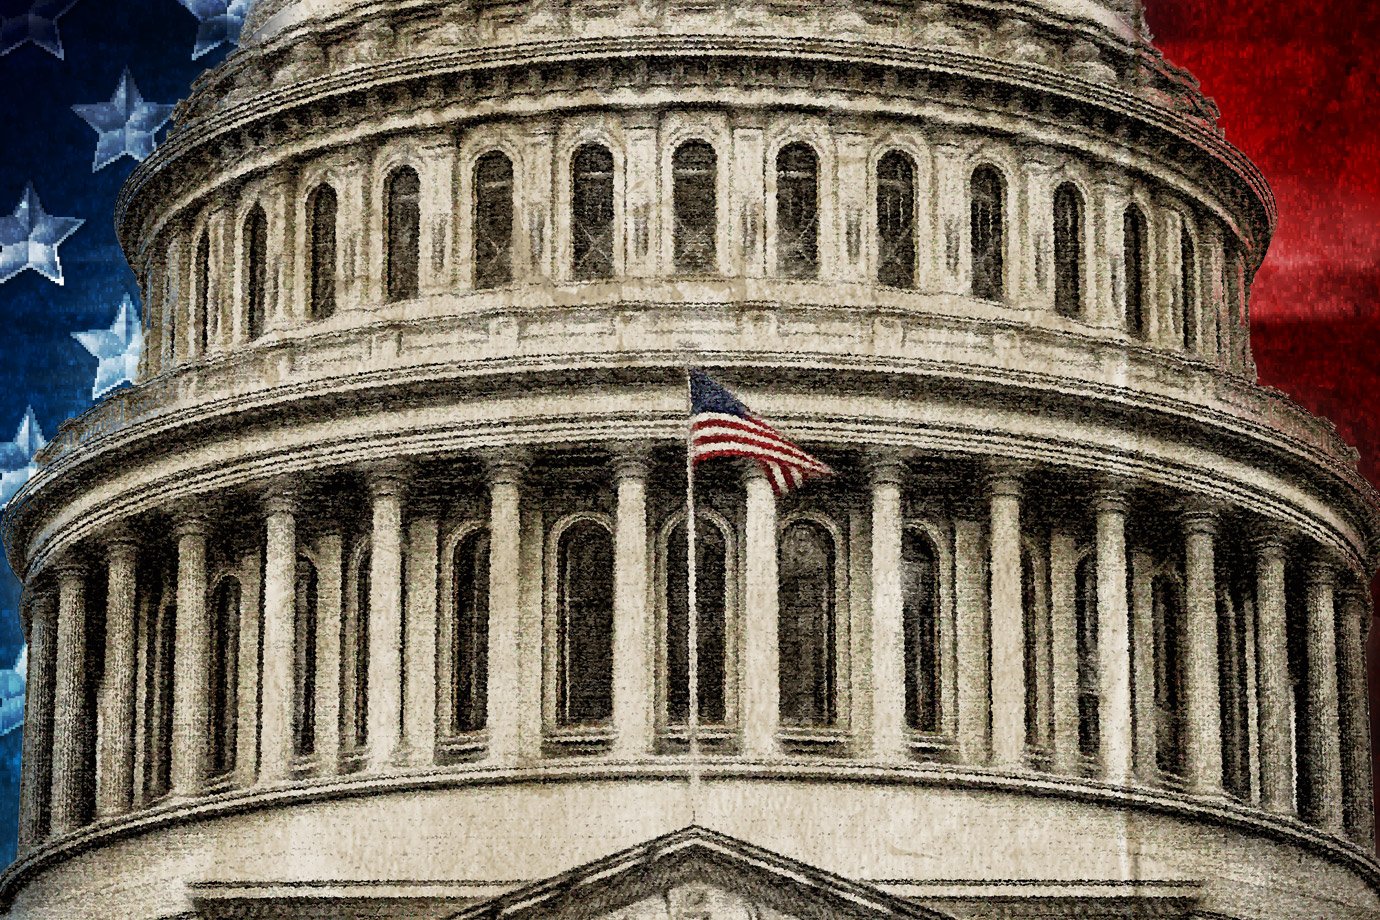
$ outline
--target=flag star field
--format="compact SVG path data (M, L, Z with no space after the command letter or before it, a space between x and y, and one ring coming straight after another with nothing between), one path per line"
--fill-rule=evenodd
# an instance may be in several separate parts
M253 0L0 0L0 439L0 475L0 502L8 501L35 470L35 456L61 423L128 382L135 372L142 340L138 287L117 243L112 212L121 184L161 143L176 101L186 96L195 77L234 49ZM1254 345L1263 380L1331 418L1363 454L1362 469L1374 481L1380 468L1380 376L1373 356L1380 343L1380 122L1371 111L1380 95L1380 3L1348 0L1323 7L1266 0L1146 0L1149 25L1170 59L1193 70L1221 106L1226 136L1260 164L1280 197L1281 228L1253 295ZM14 857L20 743L25 654L18 616L19 586L6 564L0 562L0 865Z

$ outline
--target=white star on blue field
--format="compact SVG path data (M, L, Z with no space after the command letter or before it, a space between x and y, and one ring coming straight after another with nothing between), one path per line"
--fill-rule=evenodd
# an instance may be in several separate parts
M238 43L244 20L254 0L180 0L178 1L201 22L192 56L195 60L223 43L233 45Z
M82 219L52 216L45 212L32 185L28 185L12 215L8 217L0 217L0 285L27 269L32 269L60 286L65 284L57 247L85 223Z
M91 397L97 399L124 383L133 381L136 375L142 344L142 330L139 312L127 295L123 300L112 325L107 328L72 333L73 337L92 355L98 359L97 374Z
M65 55L56 20L73 7L78 0L33 0L17 14L0 16L0 56L7 54L25 44L32 43L61 60Z
M128 69L126 69L110 101L104 103L73 105L73 111L86 121L99 135L92 172L98 171L124 155L141 162L151 154L156 146L155 135L171 118L175 106L148 102L143 98Z

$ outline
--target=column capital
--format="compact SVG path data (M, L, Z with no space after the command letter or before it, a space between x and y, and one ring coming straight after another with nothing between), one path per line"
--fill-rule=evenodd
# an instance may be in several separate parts
M888 448L875 448L867 452L865 464L870 484L874 487L882 485L890 485L903 486L908 478L909 469L901 452Z
M767 473L757 461L753 460L744 460L739 464L740 476L745 486L750 482L762 480L763 481L767 480Z
M490 486L505 485L518 485L526 474L530 466L530 458L528 452L521 448L503 448L483 452L482 459Z
M1029 464L1005 458L990 458L985 465L985 482L988 495L994 497L1021 497L1022 481L1031 469Z
M1338 565L1331 555L1324 551L1319 551L1312 555L1307 564L1307 585L1312 586L1318 586L1335 587L1338 582Z
M1194 500L1183 503L1179 512L1180 522L1186 535L1199 534L1213 536L1217 534L1219 528L1221 513L1219 507L1213 504Z
M178 511L175 516L173 531L176 537L193 536L207 537L210 531L210 520L204 513L190 508L183 508Z
M296 514L298 510L301 488L301 482L296 477L284 477L271 482L262 495L262 503L265 513L270 515L279 514Z
M650 446L644 443L636 442L615 447L612 463L615 481L620 481L624 479L646 479L649 472Z
M59 581L76 578L83 578L89 573L89 566L86 560L68 556L59 560L51 566L51 570Z
M365 471L367 486L371 499L394 497L400 497L405 491L409 482L409 466L405 461L391 460L368 467Z
M141 542L138 534L132 526L124 521L104 531L100 538L100 542L108 556L127 551L137 548Z
M1132 488L1129 483L1114 477L1104 477L1096 484L1093 495L1092 504L1095 513L1118 513L1124 515L1128 512Z
M1271 559L1283 557L1285 553L1295 538L1287 527L1279 523L1266 521L1255 528L1249 538L1250 547L1258 556Z

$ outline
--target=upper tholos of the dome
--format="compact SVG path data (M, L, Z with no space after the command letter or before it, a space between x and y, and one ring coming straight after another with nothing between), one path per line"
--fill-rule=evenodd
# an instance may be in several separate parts
M720 18L725 24L737 24L753 6L769 7L778 14L791 5L778 0L646 0L255 0L243 27L245 44L264 42L304 25L354 21L364 18L406 18L412 13L441 6L454 7L458 17L472 16L486 7L501 8L505 18L523 19L523 7L529 8L528 15L541 19L560 16L571 5L594 5L605 15L616 14L619 7L626 7L630 15L644 25L653 25L658 6L671 13L680 12ZM982 12L1020 15L1022 6L1035 16L1043 14L1099 27L1125 40L1135 40L1141 33L1142 0L1023 0L999 4L984 0L915 0L828 0L823 4L798 4L802 11L810 10L809 20L823 25L834 17L857 17L860 6L870 6L892 14L911 8L939 8L950 5L972 6L976 16Z

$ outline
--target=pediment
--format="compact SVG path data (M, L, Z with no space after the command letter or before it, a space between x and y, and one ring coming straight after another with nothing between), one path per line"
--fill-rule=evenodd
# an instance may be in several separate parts
M947 915L903 901L872 887L820 870L738 840L695 826L629 849L547 880L527 885L451 916L451 920L740 920L808 920L904 918L908 920L952 920Z

